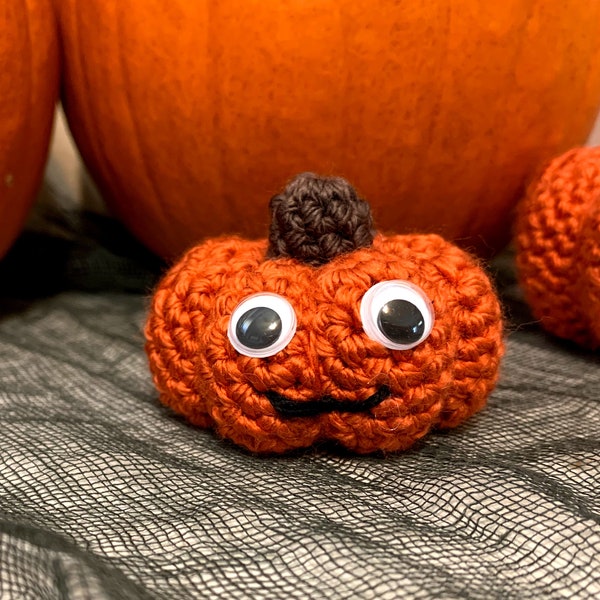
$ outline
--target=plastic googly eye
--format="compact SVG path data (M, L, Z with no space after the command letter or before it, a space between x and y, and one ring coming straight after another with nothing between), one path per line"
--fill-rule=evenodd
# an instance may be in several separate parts
M267 292L254 294L246 298L236 307L231 316L228 327L228 338L235 349L245 356L261 358L272 356L286 347L295 334L297 321L293 306L284 298L276 294Z
M423 342L430 334L434 321L434 312L432 303L422 289L408 281L398 280L388 280L374 285L366 292L361 301L360 314L364 331L369 338L380 343L389 349L402 350L408 350Z

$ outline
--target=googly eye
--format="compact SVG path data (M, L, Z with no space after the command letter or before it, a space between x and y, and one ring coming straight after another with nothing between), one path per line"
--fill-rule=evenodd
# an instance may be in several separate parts
M380 343L389 349L402 350L411 349L425 340L430 333L434 322L434 312L432 303L421 288L407 281L399 280L389 280L374 285L363 296L360 307L360 314L364 330L369 338Z
M261 358L271 356L282 350L291 340L295 334L297 321L294 310L290 303L283 297L273 293L258 293L245 298L234 310L229 321L227 334L232 345L238 352L246 356Z

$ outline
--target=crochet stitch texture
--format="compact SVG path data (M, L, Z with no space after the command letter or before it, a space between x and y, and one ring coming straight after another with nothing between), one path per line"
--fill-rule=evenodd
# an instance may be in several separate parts
M278 240L249 241L235 237L211 239L189 250L161 281L155 292L145 330L149 363L161 401L199 427L213 427L222 436L256 453L276 453L307 446L321 440L333 440L358 453L405 450L434 427L455 427L483 407L496 382L503 349L501 309L488 276L470 255L436 235L370 235L366 246L364 233L371 230L370 215L345 180L328 178L328 182L304 173L283 191L283 201L298 205L298 186L324 186L332 197L321 203L322 211L345 195L358 207L363 222L341 237L360 240L354 244L339 243L345 250L314 265L314 249L321 242L313 240L306 256L292 257L273 250ZM365 335L360 313L361 299L373 285L390 280L404 280L421 289L431 301L436 316L430 334L416 347L406 350L390 349ZM232 346L227 333L232 313L243 299L264 291L284 297L292 306L297 320L295 335L281 351L264 358L243 355ZM273 399L280 398L287 407L284 413ZM343 224L331 224L335 231L347 231ZM334 190L342 181L346 191L340 194ZM281 211L282 195L273 202ZM331 236L331 230L318 234Z
M516 260L520 283L533 314L547 331L559 337L571 340L583 346L594 349L600 347L600 147L572 149L551 161L537 180L533 182L518 209L515 227Z

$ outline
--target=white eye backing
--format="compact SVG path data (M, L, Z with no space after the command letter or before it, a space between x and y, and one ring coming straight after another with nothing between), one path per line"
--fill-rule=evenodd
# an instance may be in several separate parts
M295 312L288 300L277 294L268 292L252 294L240 302L234 310L229 321L227 335L232 345L240 354L251 357L262 358L271 356L281 351L292 339L296 331L297 321Z
M369 338L380 343L388 349L401 350L407 350L413 348L423 342L431 332L434 321L434 309L430 300L421 288L410 282L403 280L388 280L373 285L363 296L360 307L360 314L364 331Z

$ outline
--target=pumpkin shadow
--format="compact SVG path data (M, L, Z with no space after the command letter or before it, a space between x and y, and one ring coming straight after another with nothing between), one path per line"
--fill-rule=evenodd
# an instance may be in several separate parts
M516 331L541 331L540 323L532 314L523 294L522 288L519 283L516 269L515 250L512 243L486 265L487 271L494 285L503 309L506 332L510 334Z
M36 299L47 298L66 291L77 291L94 293L117 292L148 295L166 268L163 262L147 250L120 224L112 218L92 213L78 211L70 213L58 212L46 215L46 227L42 230L24 230L0 263L0 278L2 285L0 296L0 316L26 310Z

